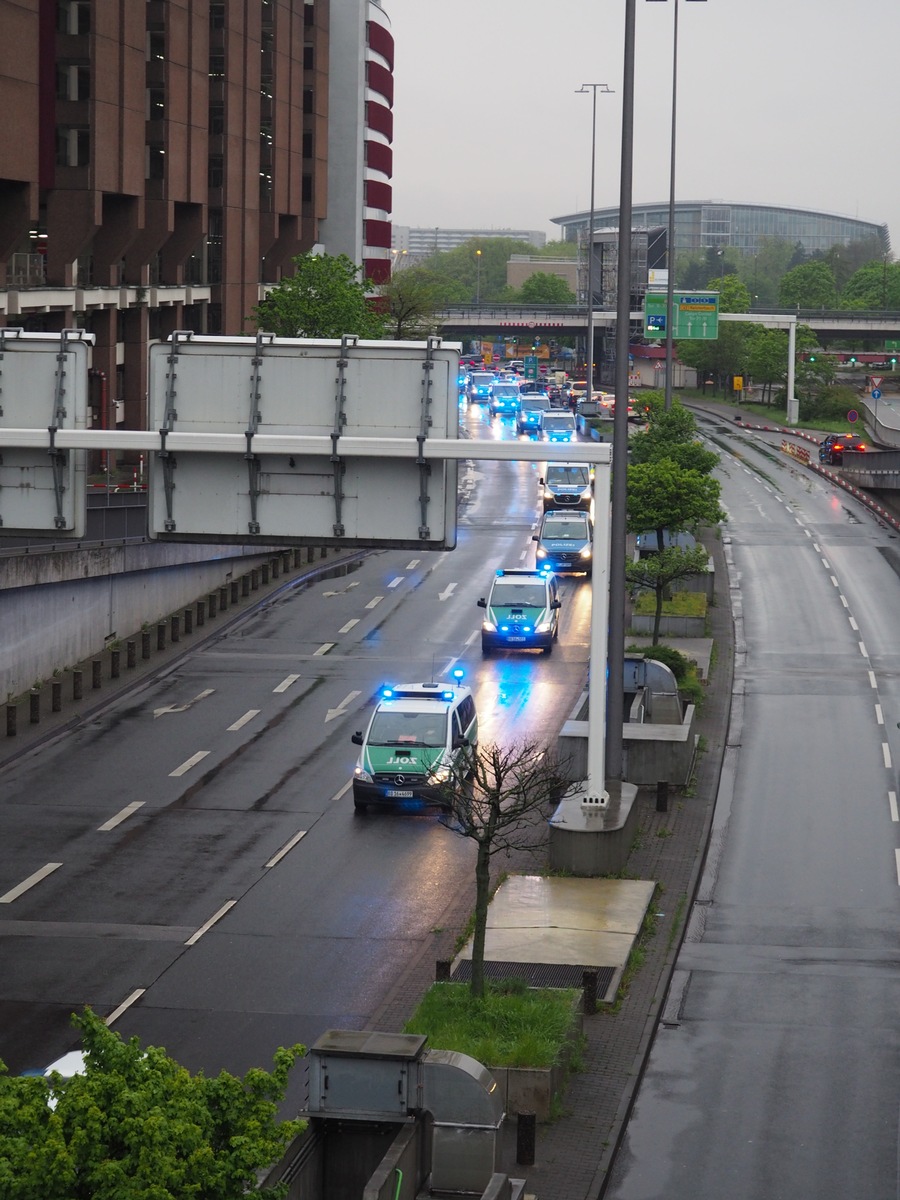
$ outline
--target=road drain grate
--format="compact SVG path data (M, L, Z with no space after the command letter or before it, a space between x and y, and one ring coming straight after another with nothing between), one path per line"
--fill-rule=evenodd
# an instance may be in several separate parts
M583 971L596 970L598 975L597 990L598 997L605 996L612 982L616 968L566 964L550 964L517 962L484 961L485 978L493 980L521 978L531 987L569 988L581 988L583 981ZM452 973L451 980L455 982L469 982L471 978L471 960L462 960Z

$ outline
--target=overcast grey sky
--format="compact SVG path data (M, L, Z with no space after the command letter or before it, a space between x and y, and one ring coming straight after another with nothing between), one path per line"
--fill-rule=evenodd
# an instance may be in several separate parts
M618 204L625 0L383 0L395 40L393 221L399 225L536 229L558 238L552 217L590 208L591 98L574 94L583 82L607 83L617 94L597 96L596 208ZM679 0L676 199L776 204L838 213L889 225L895 257L900 256L900 116L895 71L900 35L900 0ZM634 203L668 200L671 123L672 2L636 1Z

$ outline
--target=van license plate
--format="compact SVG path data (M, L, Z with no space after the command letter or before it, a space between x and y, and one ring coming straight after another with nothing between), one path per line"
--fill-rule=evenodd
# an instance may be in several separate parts
M506 640L509 642L525 642L526 638L523 636L508 636Z
M396 790L388 789L386 792L386 798L413 798L413 790Z

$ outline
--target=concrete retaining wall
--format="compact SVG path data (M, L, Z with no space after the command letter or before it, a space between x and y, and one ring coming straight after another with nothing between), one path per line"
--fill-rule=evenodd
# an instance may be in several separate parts
M153 624L258 565L270 561L276 549L261 553L256 546L249 555L234 547L180 545L151 543L53 554L37 554L5 559L0 564L0 692L8 700L62 670L101 651L111 640L128 638L147 624ZM304 557L319 550L303 550Z

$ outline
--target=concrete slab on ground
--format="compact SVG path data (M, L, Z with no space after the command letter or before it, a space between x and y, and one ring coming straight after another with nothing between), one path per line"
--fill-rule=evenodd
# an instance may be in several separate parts
M485 961L554 965L579 965L613 969L612 983L605 996L614 995L622 972L641 929L656 886L652 881L524 875L513 875L501 884L490 903L485 943ZM471 938L454 961L453 969L473 955Z

